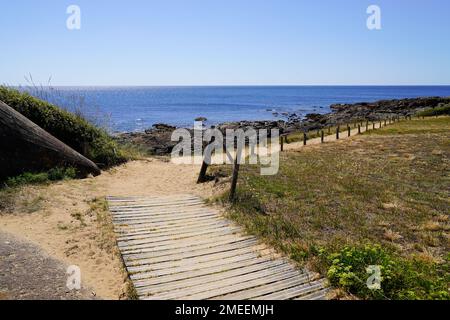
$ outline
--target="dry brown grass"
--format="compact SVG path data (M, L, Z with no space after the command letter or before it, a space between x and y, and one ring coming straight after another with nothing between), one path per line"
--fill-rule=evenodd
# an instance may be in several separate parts
M324 248L330 252L338 251L345 246L359 246L365 244L378 244L406 260L417 256L426 261L444 262L449 256L449 236L448 219L450 204L450 117L400 122L394 125L343 141L321 145L311 145L298 151L282 153L279 175L267 177L260 176L257 166L242 166L238 189L238 199L230 211L230 217L244 225L250 233L258 234L271 244L292 256L296 261L320 269L314 248Z

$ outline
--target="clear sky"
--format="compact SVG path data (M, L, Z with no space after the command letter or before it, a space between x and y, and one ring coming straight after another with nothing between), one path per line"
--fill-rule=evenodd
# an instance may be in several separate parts
M53 85L209 85L358 84L450 84L450 0L193 0L15 0L2 2L0 8L0 83L13 85L25 84L24 76L31 73L36 82L45 84L51 75ZM367 6L375 4L381 8L382 29L369 31L366 26ZM67 6L77 4L81 10L81 29L69 31L66 26Z

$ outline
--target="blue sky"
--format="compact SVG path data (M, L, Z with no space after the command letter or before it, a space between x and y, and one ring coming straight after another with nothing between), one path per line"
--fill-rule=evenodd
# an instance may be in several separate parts
M0 25L0 82L13 85L25 84L24 76L31 73L36 82L45 83L51 75L53 85L272 85L295 84L315 85L372 84L450 84L450 0L315 0L136 0L118 1L96 0L16 0L2 2ZM382 30L372 32L366 28L367 7L372 4L380 6L382 13ZM69 31L66 27L66 7L76 3L81 9L81 30Z

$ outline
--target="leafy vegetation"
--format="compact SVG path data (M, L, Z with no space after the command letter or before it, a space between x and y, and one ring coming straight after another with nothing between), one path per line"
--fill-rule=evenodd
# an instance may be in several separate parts
M46 172L36 173L26 172L18 176L7 179L4 184L8 187L17 187L22 185L31 184L43 184L48 183L52 181L56 181L70 179L74 179L76 176L76 169L71 167L67 168L54 168Z
M237 200L230 208L229 216L246 227L249 232L261 236L269 243L289 255L300 264L305 264L327 276L333 285L362 298L389 299L449 299L448 291L449 275L449 221L450 193L448 176L450 159L450 116L402 122L337 143L327 143L323 145L312 145L295 152L286 152L281 154L279 175L262 177L257 166L241 166ZM366 266L381 265L383 279L381 291L370 291L365 284L367 277ZM229 166L213 169L229 173ZM228 198L226 194L218 200L226 203Z
M418 113L417 115L422 117L437 116L446 115L450 115L450 104L445 104L447 105L441 105L435 108L431 108Z
M93 161L103 168L113 166L122 163L126 161L126 155L118 148L116 143L108 134L105 130L96 127L83 118L82 116L73 114L47 102L38 99L26 93L19 92L18 90L0 86L0 100L4 102L41 127L77 151Z
M437 264L414 257L407 259L400 258L393 252L389 252L378 245L368 245L356 247L345 247L338 252L328 255L324 249L318 252L327 267L327 276L332 285L343 288L349 292L366 299L403 299L414 300L418 299L437 300L449 300L448 284L450 280L450 261L448 260L441 264ZM371 273L367 266L379 266L381 274L381 288L377 290L370 290L366 280Z

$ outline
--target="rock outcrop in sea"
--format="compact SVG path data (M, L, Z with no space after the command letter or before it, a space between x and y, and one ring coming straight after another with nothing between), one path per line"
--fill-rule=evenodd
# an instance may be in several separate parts
M339 124L344 125L348 123L359 121L374 121L396 116L409 116L426 109L434 108L442 104L450 104L450 98L436 97L427 97L423 98L402 99L388 100L382 100L375 102L364 102L353 104L335 104L330 106L332 112L324 114L314 113L308 114L303 117L295 112L284 115L287 120L269 121L250 121L228 122L217 125L216 128L224 132L228 129L245 129L252 128L257 130L262 129L271 129L278 128L281 132L296 131L308 131L321 129L328 126L334 126ZM137 144L153 155L165 155L170 154L177 142L171 142L171 136L175 127L164 124L157 124L144 132L126 133L118 135L116 139L120 142Z

